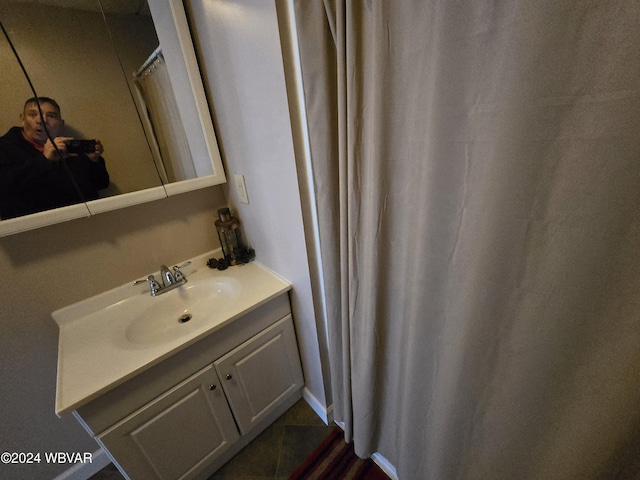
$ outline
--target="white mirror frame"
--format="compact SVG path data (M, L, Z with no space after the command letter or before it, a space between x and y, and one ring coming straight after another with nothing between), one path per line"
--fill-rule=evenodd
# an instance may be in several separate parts
M15 218L0 221L0 237L139 204L186 192L224 183L226 179L210 112L208 106L184 7L182 0L150 0L149 6L166 62L180 112L181 119L185 127L193 159L196 164L206 162L212 162L213 174L135 192L127 193Z

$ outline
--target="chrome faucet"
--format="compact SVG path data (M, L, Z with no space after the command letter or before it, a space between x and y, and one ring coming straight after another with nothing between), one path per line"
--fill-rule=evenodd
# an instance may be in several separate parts
M180 286L186 283L187 279L180 269L191 264L192 262L188 261L179 266L173 266L172 271L165 265L161 265L160 270L161 284L155 279L154 275L150 275L145 279L135 280L134 285L144 282L148 282L149 284L151 296L156 296Z
M160 270L160 275L162 280L163 286L163 288L167 288L175 282L174 276L166 265L161 265Z

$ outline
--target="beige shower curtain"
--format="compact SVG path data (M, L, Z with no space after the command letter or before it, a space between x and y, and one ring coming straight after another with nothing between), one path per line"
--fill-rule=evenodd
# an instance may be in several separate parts
M362 457L377 452L394 464L400 479L616 479L640 477L640 54L640 4L637 0L343 1L294 0L324 272L335 414Z
M197 177L187 138L173 91L169 74L163 55L159 47L135 76L135 83L141 94L146 111L147 118L151 127L151 132L147 132L153 139L157 145L161 156L161 164L157 169L164 174L164 182L173 182L191 179Z

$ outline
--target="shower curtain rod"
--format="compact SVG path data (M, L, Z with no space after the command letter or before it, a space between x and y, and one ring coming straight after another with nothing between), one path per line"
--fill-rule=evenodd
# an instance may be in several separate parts
M158 46L154 51L143 64L135 73L134 71L134 78L137 78L136 79L141 76L144 71L155 61L158 57L162 53L161 46Z

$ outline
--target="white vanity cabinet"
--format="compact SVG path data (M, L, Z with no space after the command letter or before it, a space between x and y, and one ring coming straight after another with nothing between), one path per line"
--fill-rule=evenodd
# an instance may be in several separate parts
M99 441L131 479L157 478L168 479L185 478L188 474L216 458L238 440L239 435L221 387L216 388L220 383L213 365L209 365L98 437Z
M103 447L122 472L132 479L169 479L206 478L227 461L302 397L303 378L287 293L236 320L223 329L197 342L76 410L74 414Z
M247 434L283 400L291 395L302 386L302 377L295 337L290 315L246 342L215 362L215 367L241 434Z

